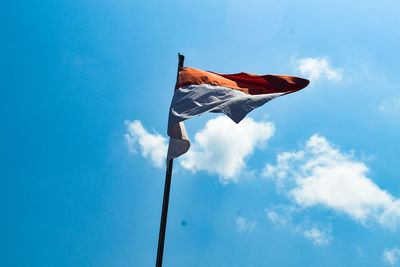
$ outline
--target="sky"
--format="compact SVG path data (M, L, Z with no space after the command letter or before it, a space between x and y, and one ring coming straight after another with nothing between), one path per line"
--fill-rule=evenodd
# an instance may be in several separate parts
M185 55L185 66L222 73L286 74L309 78L311 84L301 91L275 99L252 112L237 125L221 114L206 114L184 122L192 143L189 152L174 162L163 266L400 266L400 161L398 155L400 148L400 79L398 74L400 50L399 1L262 1L258 0L192 1L63 0L57 1L9 1L0 12L1 49L0 182L0 256L3 266L155 266L165 172L165 158L168 141L166 133L169 106L173 95L179 53Z

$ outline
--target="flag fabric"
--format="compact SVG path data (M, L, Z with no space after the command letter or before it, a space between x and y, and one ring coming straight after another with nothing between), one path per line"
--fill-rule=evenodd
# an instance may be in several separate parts
M186 67L182 67L179 72L174 94L170 108L168 126L168 135L171 137L168 152L167 160L177 157L187 152L190 145L183 122L185 120L208 112L219 113L223 113L229 117L235 122L238 123L250 112L254 109L279 96L295 92L302 89L308 85L309 80L297 77L284 75L257 75L245 73L229 74L222 74Z
M187 136L186 130L183 122L178 122L180 123L175 124L168 128L168 134L170 138L167 155L167 165L169 160L176 158L183 154L187 152L190 147L190 142Z

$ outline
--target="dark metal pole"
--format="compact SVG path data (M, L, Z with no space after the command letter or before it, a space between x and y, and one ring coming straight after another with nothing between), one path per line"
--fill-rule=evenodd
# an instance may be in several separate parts
M156 267L162 267L164 244L166 228L168 209L170 189L173 164L173 159L172 159L168 161L166 172L166 176L164 190L163 204L162 209L160 227L158 245L156 265ZM180 54L177 54L179 58L177 80L179 76L179 71L183 66L184 60L184 56Z

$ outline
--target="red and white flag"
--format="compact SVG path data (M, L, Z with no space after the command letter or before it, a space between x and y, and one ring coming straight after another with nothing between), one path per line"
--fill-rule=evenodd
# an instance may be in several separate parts
M170 137L170 142L168 150L167 161L186 153L190 145L183 122L185 120L208 112L219 113L223 113L229 117L235 122L238 123L252 110L279 96L295 92L304 88L310 83L307 79L292 76L280 75L257 75L245 73L229 74L220 74L187 67L184 67L179 70L178 78L170 109L168 125L168 134Z

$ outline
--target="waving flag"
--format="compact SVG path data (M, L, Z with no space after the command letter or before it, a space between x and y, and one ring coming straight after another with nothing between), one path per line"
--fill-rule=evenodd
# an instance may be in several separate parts
M245 73L229 74L220 74L187 67L180 68L176 86L170 109L168 127L168 135L171 137L168 152L167 160L177 157L187 152L190 145L183 122L185 120L208 112L219 113L223 113L229 117L235 122L238 123L252 110L279 96L295 92L305 87L309 84L308 80L298 77L282 75L257 75Z

